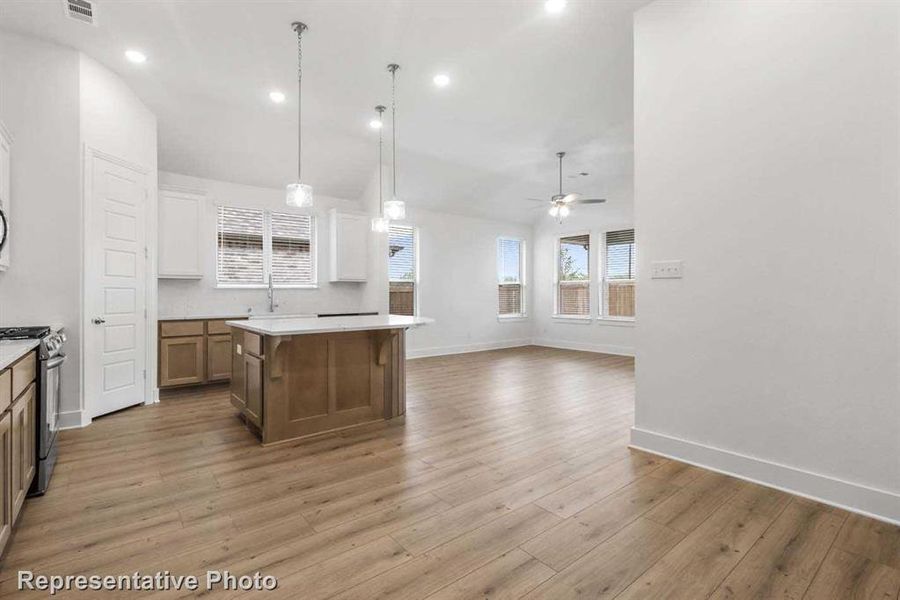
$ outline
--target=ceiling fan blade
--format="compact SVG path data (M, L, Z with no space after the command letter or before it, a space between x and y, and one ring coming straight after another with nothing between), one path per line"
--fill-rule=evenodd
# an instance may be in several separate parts
M566 195L560 200L564 203L569 203L578 201L580 197L580 194L576 193L571 193Z
M547 199L529 198L525 198L525 200L530 201L536 202L547 203L548 201Z
M575 203L582 204L599 204L604 203L608 200L604 199L591 198L589 199L581 199L575 200Z

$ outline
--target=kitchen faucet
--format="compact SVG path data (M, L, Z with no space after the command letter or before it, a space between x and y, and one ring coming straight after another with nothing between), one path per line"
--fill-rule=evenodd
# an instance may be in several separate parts
M269 274L268 281L267 295L269 306L269 312L273 313L275 308L278 307L278 304L274 302L274 290L273 279L271 274Z

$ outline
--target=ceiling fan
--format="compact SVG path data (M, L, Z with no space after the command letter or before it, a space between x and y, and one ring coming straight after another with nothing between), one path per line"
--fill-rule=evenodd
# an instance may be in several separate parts
M605 203L607 199L591 198L581 198L581 194L575 193L563 194L562 185L563 170L562 163L566 152L557 152L556 154L559 160L559 193L554 195L550 199L550 205L549 214L561 223L564 218L569 215L572 205L577 204L596 204Z

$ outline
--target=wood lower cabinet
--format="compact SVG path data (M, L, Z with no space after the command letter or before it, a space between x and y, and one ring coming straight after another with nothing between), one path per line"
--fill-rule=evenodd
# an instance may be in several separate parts
M14 521L12 505L13 488L12 465L12 415L8 410L0 419L0 491L2 491L2 498L0 498L0 552L5 547L10 537Z
M222 318L213 320L187 320L159 321L159 387L164 388L222 382L230 380L232 376L232 348L230 329Z
M36 392L36 356L34 352L30 352L6 370L0 372L0 399L12 398L11 403L0 411L0 489L2 493L0 500L0 554L4 551L11 538L13 528L24 504L28 491L35 476L37 467Z
M36 470L35 419L36 399L35 388L33 383L13 406L11 413L12 445L12 517L15 522L23 505Z
M160 387L174 386L201 383L205 381L205 338L201 335L191 337L185 337L165 338L160 340Z
M232 375L232 362L231 355L232 347L231 334L226 334L207 335L207 381L226 381L230 379Z

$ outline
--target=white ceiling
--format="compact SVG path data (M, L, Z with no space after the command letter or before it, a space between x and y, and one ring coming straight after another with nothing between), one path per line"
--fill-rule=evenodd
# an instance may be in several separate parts
M409 202L430 208L528 221L538 214L523 197L549 197L556 189L556 150L568 150L566 174L588 171L591 176L564 180L571 191L608 196L610 203L590 210L630 211L632 159L632 14L645 0L570 0L562 15L546 15L542 0L445 0L171 1L98 2L98 27L91 27L65 18L62 1L3 1L0 5L0 27L34 35L78 48L120 74L159 117L159 168L189 175L280 188L296 175L296 39L289 23L299 19L311 26L304 38L304 178L321 194L357 199L372 178L377 158L377 134L367 127L376 104L390 102L389 62L399 62L398 86L400 193ZM139 48L150 57L145 65L133 66L122 57L125 48ZM453 78L449 87L438 90L430 80L439 71ZM277 87L289 96L284 105L271 104L267 93Z

